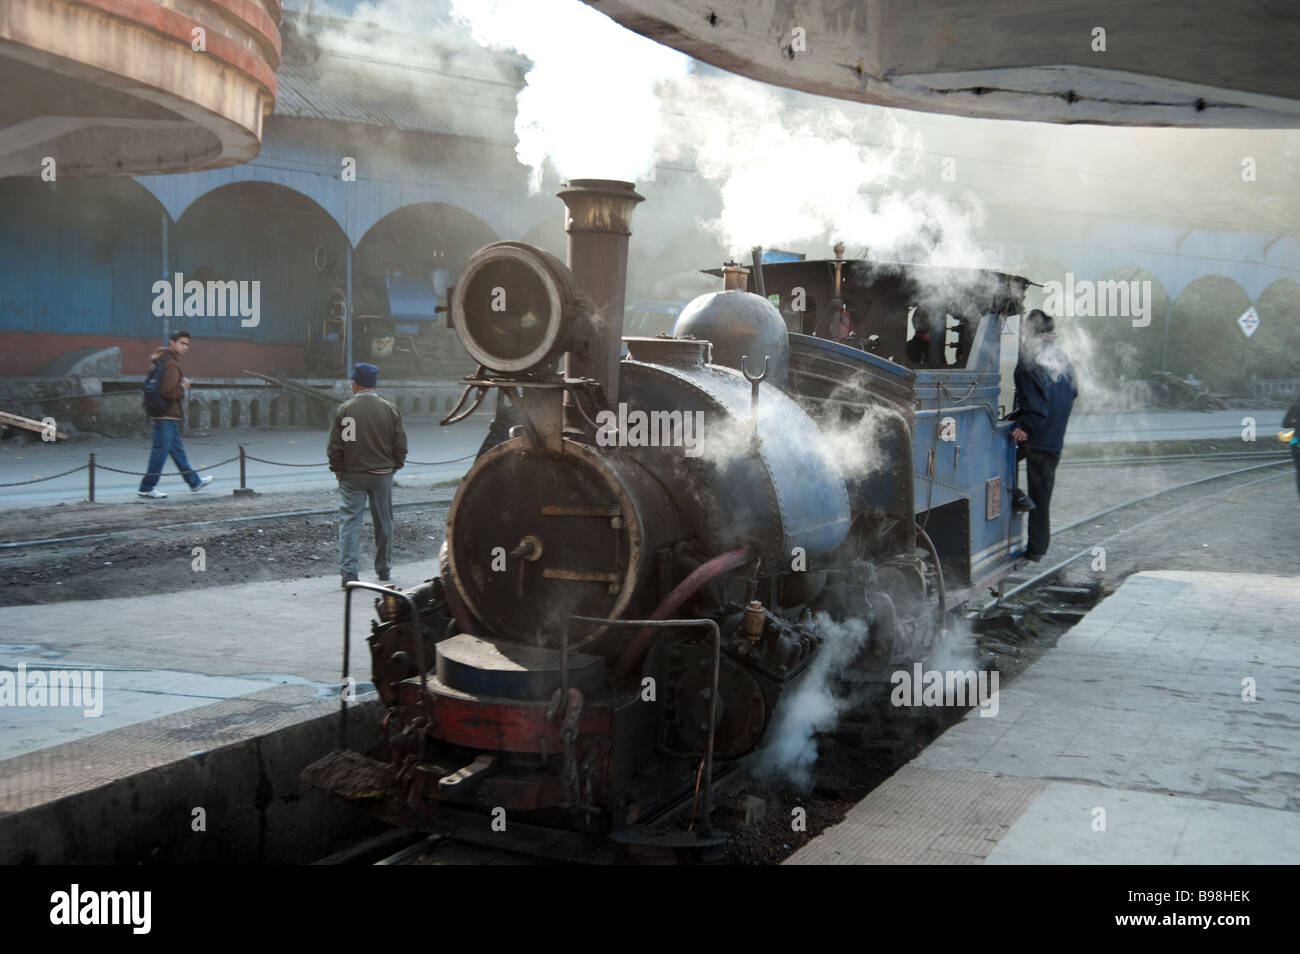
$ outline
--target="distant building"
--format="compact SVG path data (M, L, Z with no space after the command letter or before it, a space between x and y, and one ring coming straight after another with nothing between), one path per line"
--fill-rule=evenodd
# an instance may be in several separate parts
M205 342L193 369L205 377L240 376L243 368L305 374L309 340L326 334L327 319L350 300L354 318L387 313L390 279L418 279L428 290L422 309L444 294L474 250L499 238L525 238L553 248L562 240L561 208L553 196L527 194L525 171L514 158L514 103L527 61L484 50L454 28L418 41L371 27L285 12L275 111L265 119L261 152L244 164L186 174L44 181L36 169L0 181L0 375L32 375L54 358L76 348L121 346L124 374L141 373L165 330L183 327ZM439 314L435 331L424 339L425 372L461 374L467 363ZM356 361L368 357L367 342L352 341Z

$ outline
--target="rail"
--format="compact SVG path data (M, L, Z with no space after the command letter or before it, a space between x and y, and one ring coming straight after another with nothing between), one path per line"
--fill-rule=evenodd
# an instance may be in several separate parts
M1094 543L1015 586L1010 590L1000 594L983 607L984 612L1051 577L1075 561L1092 552L1093 548L1171 514L1213 497L1216 491L1131 525ZM1052 534L1057 535L1081 525L1154 498L1211 481L1234 475L1277 466L1284 462L1280 461L1236 470L1191 481L1155 492L1095 513L1054 530ZM1268 475L1238 486L1245 487L1268 480L1275 479L1277 475Z

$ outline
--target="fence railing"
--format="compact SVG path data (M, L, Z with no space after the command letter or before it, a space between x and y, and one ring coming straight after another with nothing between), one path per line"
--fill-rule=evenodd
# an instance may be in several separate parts
M98 470L132 476L161 478L167 472L135 472L97 463L94 452L88 454L87 463L53 475L37 477L22 481L0 483L0 488L23 486L53 480L87 470L87 500L95 503L95 477ZM300 463L280 462L254 456L247 453L243 444L238 447L238 455L221 461L182 472L178 469L176 473L183 477L188 473L195 473L214 469L238 462L239 466L240 483L236 493L248 494L246 462L250 460L273 466L299 468L328 468L328 461ZM407 459L404 466L443 466L462 462L477 456L475 452L452 460L428 462Z

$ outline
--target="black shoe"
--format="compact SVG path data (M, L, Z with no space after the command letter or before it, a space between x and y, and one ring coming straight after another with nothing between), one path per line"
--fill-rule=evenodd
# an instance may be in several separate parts
M391 578L389 572L380 572L378 575L378 580L381 582L390 582Z
M1043 554L1031 553L1026 552L1021 556L1025 560L1034 563L1040 563L1043 557Z
M1016 488L1012 493L1013 512L1022 513L1030 512L1036 509L1034 502L1020 489Z
M341 589L346 589L348 583L351 582L357 581L357 576L350 574L342 576L341 585Z

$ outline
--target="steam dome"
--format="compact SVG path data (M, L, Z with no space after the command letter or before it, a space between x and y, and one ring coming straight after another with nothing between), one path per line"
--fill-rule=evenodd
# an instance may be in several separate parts
M789 339L785 323L776 307L762 297L745 291L730 290L700 295L687 304L678 317L673 329L674 337L692 336L712 342L712 363L740 370L742 356L749 355L748 367L752 375L762 371L764 356L768 358L768 372L766 382L783 389L786 385L789 360Z

